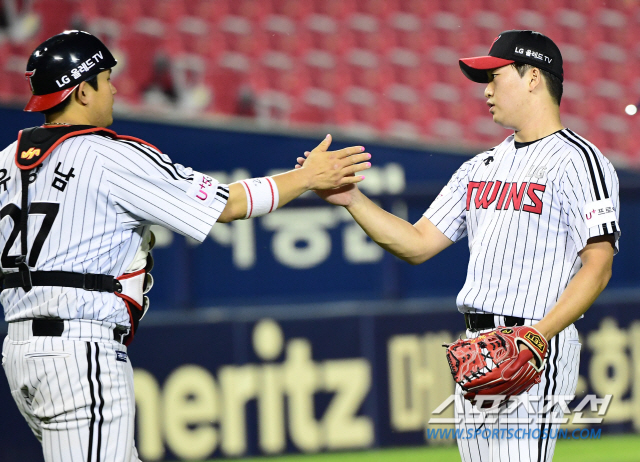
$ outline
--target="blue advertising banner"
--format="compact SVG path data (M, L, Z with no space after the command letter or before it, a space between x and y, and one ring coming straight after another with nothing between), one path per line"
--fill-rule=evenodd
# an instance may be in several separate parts
M466 240L424 264L414 267L386 254L368 239L344 210L327 205L310 194L269 216L215 226L202 246L158 227L151 310L129 353L135 368L138 426L137 441L142 459L150 461L333 450L432 443L427 434L431 413L451 395L453 387L441 344L458 337L463 329L461 316L455 310L453 298L464 282L468 257ZM607 294L640 288L640 268L635 261L640 249L640 182L636 173L619 171L621 187L620 252L614 259L613 278L601 301L577 325L583 336L583 358L578 393L614 394L605 422L608 429L640 430L640 326L637 319L638 299L631 297L623 303L607 302ZM268 175L292 167L297 156L320 142L312 138L122 121L111 127L120 133L138 136L154 144L178 162L227 182L248 177ZM374 164L361 188L386 209L414 223L467 156L366 143ZM0 440L0 461L42 461L38 444L14 405L5 379L0 379ZM41 123L40 116L0 108L1 143L11 144L19 129ZM448 302L433 309L432 297L447 297ZM360 143L337 139L333 148ZM286 317L272 307L277 304L287 304Z
M158 240L154 255L157 263L153 272L156 282L151 297L153 310L243 304L305 303L310 300L325 301L399 299L455 295L464 282L468 252L466 241L460 242L425 264L413 267L387 254L368 239L345 210L328 205L310 193L273 214L255 219L215 225L205 243L200 245L160 228L155 228ZM316 145L320 140L302 136L238 132L229 130L168 125L135 121L118 121L111 127L119 133L137 136L156 145L175 161L212 175L223 182L232 182L243 178L267 175L292 168L297 156ZM453 173L470 155L454 155L442 152L366 143L367 150L372 153L373 168L367 172L361 188L387 210L412 222L416 222ZM621 250L614 263L614 275L609 288L639 287L640 271L634 257L640 252L640 240L627 238L640 233L640 184L638 173L619 171L621 182ZM0 108L0 119L3 129L0 140L7 144L13 141L19 129L41 123L41 116ZM363 143L337 139L331 148Z
M408 445L453 444L453 439L434 438L433 431L444 426L429 421L434 418L451 418L453 385L442 346L463 334L462 316L452 307L443 311L410 313L406 305L399 305L396 315L389 304L378 315L294 317L235 320L213 323L180 320L177 315L172 323L151 322L141 330L128 353L134 366L137 412L137 447L143 461L180 460L205 460L209 458L296 452L300 453ZM565 428L569 430L588 426L589 419L596 418L601 407L591 407L590 393L600 400L612 394L601 427L602 431L640 431L640 321L637 317L638 304L600 303L591 308L586 318L576 324L581 333L582 353L580 376L572 409L583 403L582 414L574 413ZM38 444L14 405L5 380L0 380L0 405L4 413L0 423L0 461L42 460ZM362 305L363 312L373 308Z

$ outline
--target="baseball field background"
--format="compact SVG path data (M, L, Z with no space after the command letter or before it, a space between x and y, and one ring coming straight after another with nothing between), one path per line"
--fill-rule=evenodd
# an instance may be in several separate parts
M456 462L460 460L456 446L445 448L419 448L391 449L374 451L298 456L289 456L268 458L272 462L390 462L394 461L415 462L435 461L440 462ZM634 436L617 436L615 437L606 437L601 440L585 441L567 441L559 442L556 449L554 460L561 462L637 462L640 443L640 437ZM264 461L264 458L247 458L246 462L257 462Z
M463 161L501 141L509 133L491 122L481 87L470 83L459 70L457 58L485 54L498 32L516 28L541 30L558 43L565 60L565 91L561 107L564 124L596 144L616 167L620 180L622 235L610 285L577 326L582 342L580 377L572 410L583 404L582 422L569 421L566 428L601 431L601 438L558 441L555 462L640 461L640 238L640 47L640 2L633 0L136 0L4 0L0 7L0 146L9 145L21 129L42 123L40 115L21 112L30 92L24 74L27 57L40 41L67 28L80 28L98 35L119 59L112 78L117 89L114 131L148 140L177 162L226 182L273 174L293 167L295 159L331 132L335 148L363 144L374 157L362 189L385 209L414 223ZM144 462L233 459L280 462L459 461L453 441L431 441L432 418L453 416L449 406L439 415L433 413L452 394L453 386L441 344L457 338L465 329L454 302L466 274L467 244L464 240L427 263L413 267L385 253L366 237L343 210L332 208L309 193L276 213L256 219L216 225L202 246L158 227L151 309L128 352L135 370L138 451ZM0 462L42 461L41 449L14 405L5 379L0 377ZM605 413L589 399L610 397Z

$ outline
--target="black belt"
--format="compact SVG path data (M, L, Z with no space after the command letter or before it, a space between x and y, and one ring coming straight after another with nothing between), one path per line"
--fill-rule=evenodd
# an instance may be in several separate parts
M35 336L40 336L61 337L64 330L64 321L60 319L44 318L36 318L32 320L32 334ZM118 326L113 329L113 338L120 343L122 343L123 337L129 333L129 328Z
M494 314L464 313L466 328L473 332L486 329L492 329L501 326L496 326L494 320ZM524 323L524 319L520 317L504 316L505 321L504 326L511 327L518 325L523 327Z
M110 292L121 292L122 288L121 284L114 276L98 274L89 274L58 271L34 271L29 273L30 277L30 282L32 286L56 286L78 288L91 291ZM24 287L23 273L18 272L4 274L2 281L2 290L14 288Z

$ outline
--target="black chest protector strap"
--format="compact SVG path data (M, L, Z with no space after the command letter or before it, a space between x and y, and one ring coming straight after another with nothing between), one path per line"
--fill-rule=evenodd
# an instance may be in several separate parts
M110 130L97 127L81 125L48 127L35 127L23 130L19 132L15 161L20 170L21 192L21 203L19 227L21 238L21 248L20 255L15 258L15 263L18 268L18 272L4 274L1 290L12 288L22 287L27 293L34 286L58 286L71 287L110 292L118 292L121 287L119 282L113 276L97 274L86 274L56 271L50 272L31 272L27 262L28 244L27 234L29 209L28 190L31 171L39 166L58 145L70 137L92 133L117 138L116 134Z
M21 285L26 292L30 291L33 285L31 278L31 274L26 260L27 250L28 206L28 196L29 174L29 170L22 170L20 171L22 190L21 210L20 221L21 247L21 254L16 258L15 262L18 266Z

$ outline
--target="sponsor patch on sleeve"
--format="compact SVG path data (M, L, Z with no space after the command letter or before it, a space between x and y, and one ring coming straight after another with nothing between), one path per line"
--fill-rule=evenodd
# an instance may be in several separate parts
M116 360L119 361L123 362L127 362L127 353L123 351L116 350Z
M589 229L600 225L606 225L610 227L613 223L617 228L617 220L614 206L610 198L587 203L585 206L583 213L583 217Z
M216 197L217 187L219 183L216 179L202 173L193 170L194 179L193 177L193 182L186 192L187 195L196 201L208 207L212 204Z

